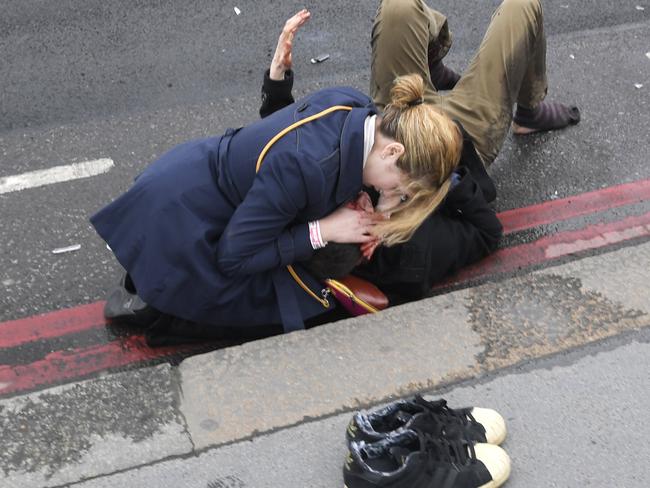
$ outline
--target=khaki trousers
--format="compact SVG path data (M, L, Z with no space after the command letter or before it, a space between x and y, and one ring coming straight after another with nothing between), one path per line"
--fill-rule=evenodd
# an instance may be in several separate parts
M425 79L426 91L424 100L438 106L452 118L460 122L471 137L484 164L490 165L497 156L510 127L514 102L526 108L534 108L544 99L547 90L546 69L546 43L544 33L541 0L504 0L494 13L487 31L477 52L454 89L445 94L438 93L431 82L427 53L432 52L433 61L441 60L450 48L452 40L445 16L427 6L423 0L381 0L373 26L371 44L372 48L370 93L378 106L383 107L388 103L390 89L395 78L402 75L417 73Z

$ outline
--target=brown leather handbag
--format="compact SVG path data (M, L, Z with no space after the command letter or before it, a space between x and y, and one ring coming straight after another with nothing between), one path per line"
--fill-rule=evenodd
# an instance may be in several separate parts
M384 309L388 306L388 299L384 293L372 283L352 275L349 275L337 280L331 279L324 280L327 287L330 292L336 299L351 315L356 316L372 313L376 313Z

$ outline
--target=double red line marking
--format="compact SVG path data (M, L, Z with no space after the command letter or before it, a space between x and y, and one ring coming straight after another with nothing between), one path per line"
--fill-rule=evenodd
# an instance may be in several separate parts
M102 344L66 351L55 351L28 365L0 365L0 395L6 395L68 380L86 377L96 372L146 361L159 359L181 352L188 354L205 349L205 345L192 347L150 349L141 336L131 336ZM650 211L639 215L632 215L616 222L588 225L577 230L563 232L540 238L534 242L501 249L484 260L463 270L438 288L460 284L476 278L509 272L586 251L637 238L650 236ZM650 180L643 180L499 213L499 217L507 234L601 212L650 200ZM0 323L0 348L28 347L31 342L44 341L107 326L102 314L104 302L98 302L86 305L27 318Z

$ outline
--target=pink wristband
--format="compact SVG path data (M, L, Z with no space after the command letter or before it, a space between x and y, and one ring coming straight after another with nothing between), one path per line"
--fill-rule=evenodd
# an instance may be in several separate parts
M310 241L313 249L319 249L325 247L328 243L323 241L321 233L319 221L313 221L308 223L309 229Z

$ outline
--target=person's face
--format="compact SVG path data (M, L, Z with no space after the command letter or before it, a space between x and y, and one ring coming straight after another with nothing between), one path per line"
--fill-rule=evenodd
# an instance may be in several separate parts
M381 147L373 149L368 156L363 173L363 184L368 187L372 187L379 192L383 194L397 195L402 196L407 183L407 175L399 169L396 164L398 159L404 152L404 148L402 144L395 142L391 142Z

